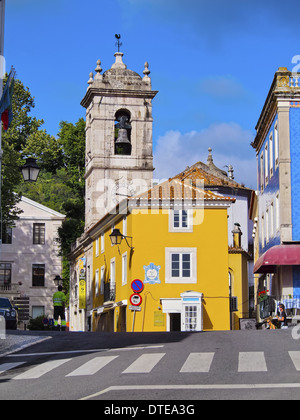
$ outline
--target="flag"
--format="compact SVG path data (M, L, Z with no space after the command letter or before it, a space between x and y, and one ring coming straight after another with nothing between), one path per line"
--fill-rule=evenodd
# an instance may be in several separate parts
M6 130L8 129L10 125L13 118L12 105L12 98L14 83L15 71L13 67L12 68L9 74L0 102L0 110L1 120L3 123L3 129Z

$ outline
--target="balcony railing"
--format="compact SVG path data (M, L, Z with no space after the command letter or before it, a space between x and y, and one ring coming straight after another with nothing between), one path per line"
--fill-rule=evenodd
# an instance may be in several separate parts
M115 287L115 283L113 283L110 281L104 284L104 302L113 301L115 301L116 290Z
M14 283L8 283L6 284L0 284L0 292L3 293L7 292L8 293L13 292L17 292L18 290L18 284Z

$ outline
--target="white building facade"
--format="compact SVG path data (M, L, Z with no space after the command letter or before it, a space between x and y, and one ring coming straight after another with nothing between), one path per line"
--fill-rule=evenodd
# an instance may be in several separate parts
M11 299L20 298L28 298L28 316L34 318L41 315L52 318L53 310L52 297L57 288L53 280L56 275L61 275L62 265L62 259L59 255L59 248L57 240L58 234L58 229L66 216L25 197L24 196L18 206L22 211L15 227L11 229L4 229L3 240L0 259L0 296L4 296Z

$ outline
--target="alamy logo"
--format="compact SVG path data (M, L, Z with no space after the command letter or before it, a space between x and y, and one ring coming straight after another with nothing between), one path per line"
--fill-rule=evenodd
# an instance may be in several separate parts
M300 324L297 324L297 325L293 327L291 334L292 334L292 338L295 340L298 340L300 337Z
M137 178L131 178L127 175L127 171L120 171L118 178L113 179L109 178L100 179L97 183L96 190L93 196L98 209L104 214L126 214L130 212L146 214L157 214L158 207L165 211L169 211L170 208L176 207L176 210L197 209L194 213L194 225L203 223L204 213L204 201L206 194L203 179L192 180L188 179L181 180L181 179L148 180ZM88 199L88 210L91 209L91 200Z

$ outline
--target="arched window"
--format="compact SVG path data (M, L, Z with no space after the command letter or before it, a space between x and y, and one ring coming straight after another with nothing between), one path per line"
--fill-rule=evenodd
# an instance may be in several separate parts
M132 149L131 140L131 125L130 120L131 116L129 111L125 109L121 109L116 112L115 117L115 155L131 155L131 147Z

